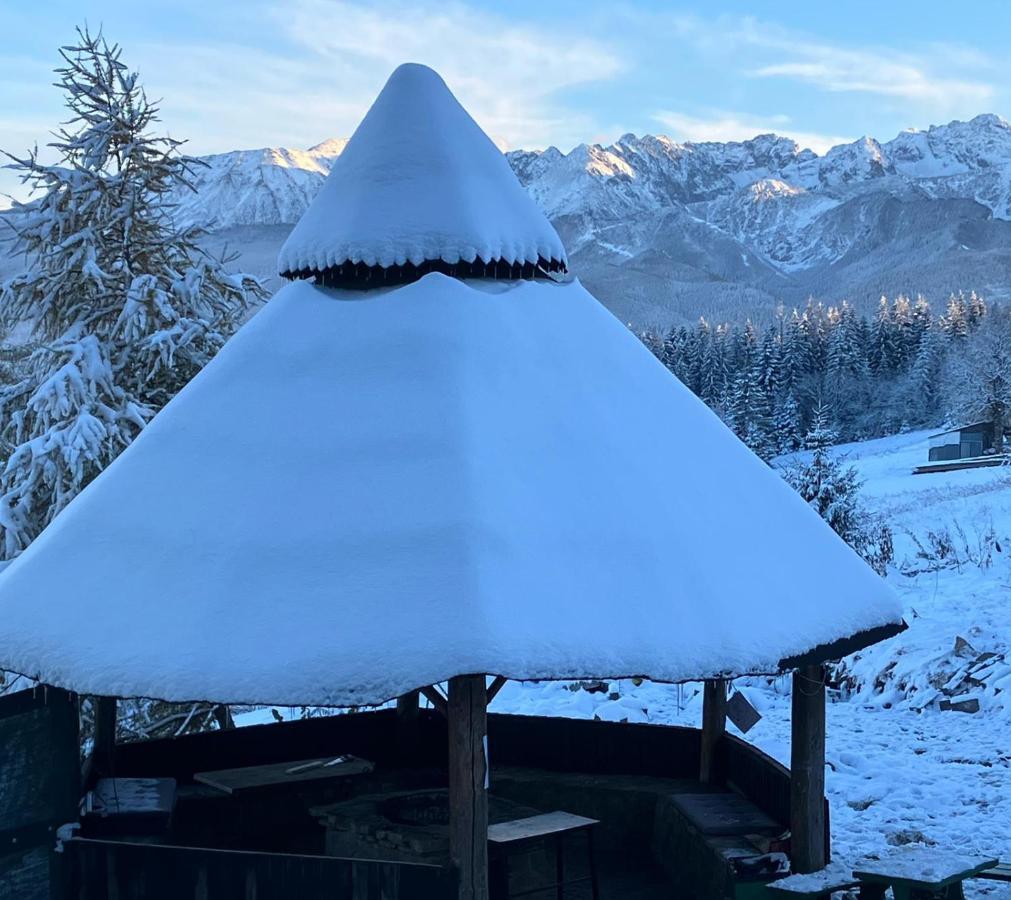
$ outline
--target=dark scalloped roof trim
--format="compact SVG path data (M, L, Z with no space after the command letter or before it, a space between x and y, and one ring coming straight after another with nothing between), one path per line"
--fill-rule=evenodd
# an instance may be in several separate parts
M413 282L432 272L436 272L462 279L478 278L485 279L525 279L550 278L552 274L565 274L567 270L564 260L539 258L536 264L528 261L512 263L499 259L486 262L478 257L471 262L448 263L442 259L426 260L417 265L410 263L386 267L348 261L322 270L311 269L281 272L281 276L288 279L313 279L318 286L365 290Z
M894 637L907 629L907 624L902 621L865 630L848 637L818 646L804 653L781 659L779 664L780 670L789 670L839 659L884 640Z

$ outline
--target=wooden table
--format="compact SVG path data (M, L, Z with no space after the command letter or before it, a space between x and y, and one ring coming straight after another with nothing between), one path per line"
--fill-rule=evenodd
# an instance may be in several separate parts
M940 898L944 900L965 900L961 882L997 865L999 860L956 853L936 848L911 848L892 853L879 860L862 860L854 866L854 875L861 883L860 899L883 900L887 888L892 887L895 900L919 900L927 898Z
M367 773L373 771L374 763L349 755L338 756L195 773L194 780L229 794L236 792L302 782L316 781Z
M488 827L488 844L504 847L521 842L553 837L556 843L556 879L555 883L516 893L509 893L508 856L503 856L499 868L495 894L496 900L544 892L554 887L558 900L562 900L566 885L590 881L592 900L598 899L598 887L593 848L592 829L599 821L562 811L555 811L526 818L493 824ZM583 831L587 837L589 875L579 878L566 878L565 870L563 841L566 834Z

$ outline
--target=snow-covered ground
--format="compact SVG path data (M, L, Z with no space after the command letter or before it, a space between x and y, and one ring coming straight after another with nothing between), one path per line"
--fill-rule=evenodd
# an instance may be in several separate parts
M1011 701L1011 572L1011 468L992 468L914 476L911 469L927 459L926 431L839 447L862 476L866 504L890 523L895 534L896 566L888 577L903 598L909 629L902 635L844 661L850 687L835 693L828 709L827 793L830 798L836 858L847 859L905 844L924 844L1011 859ZM701 719L700 685L671 686L625 681L611 683L608 693L592 693L564 683L508 683L493 701L495 711L696 725ZM764 716L746 738L789 765L790 679L741 679L736 685ZM918 543L929 547L928 532L946 529L956 550L944 566L917 557ZM966 896L1011 900L1011 886L971 881ZM978 701L977 713L940 710L941 700ZM272 721L272 712L264 710L244 716L247 721ZM783 546L784 565L789 563L790 546ZM299 711L280 710L285 718Z

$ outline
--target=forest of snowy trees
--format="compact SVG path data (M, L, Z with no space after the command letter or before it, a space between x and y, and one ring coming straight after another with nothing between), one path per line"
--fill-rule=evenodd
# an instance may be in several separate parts
M643 341L670 370L723 418L751 449L765 459L801 448L820 409L840 441L884 435L913 427L935 427L947 418L990 414L993 401L979 395L978 388L1001 362L999 351L981 351L984 341L1003 347L1008 320L1001 310L990 310L982 298L972 293L952 296L943 310L935 310L924 298L883 298L873 319L857 314L848 304L828 307L811 301L804 310L780 311L775 323L759 334L749 321L742 326L714 325L702 319L695 328L678 327L665 334L653 332L641 335Z

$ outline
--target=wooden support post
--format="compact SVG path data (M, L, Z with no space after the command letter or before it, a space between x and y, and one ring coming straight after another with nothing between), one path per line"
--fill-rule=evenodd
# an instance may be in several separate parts
M417 751L419 736L420 710L420 693L416 690L397 697L396 716L396 728L397 754L403 763L408 763Z
M448 696L449 757L449 828L451 861L459 875L459 900L488 900L489 883L488 872L488 816L486 744L487 694L484 675L467 675L450 678Z
M92 698L92 704L94 723L92 763L88 770L91 778L110 776L114 771L115 765L114 761L115 753L117 709L117 701L115 697L97 696ZM85 785L89 788L93 785Z
M791 794L792 870L799 873L809 873L823 868L828 862L825 833L825 760L826 714L825 669L820 665L808 665L794 672L792 690Z
M703 706L703 718L701 740L700 767L699 779L703 783L711 783L715 777L715 763L718 745L726 730L727 683L725 679L712 679L704 681Z

